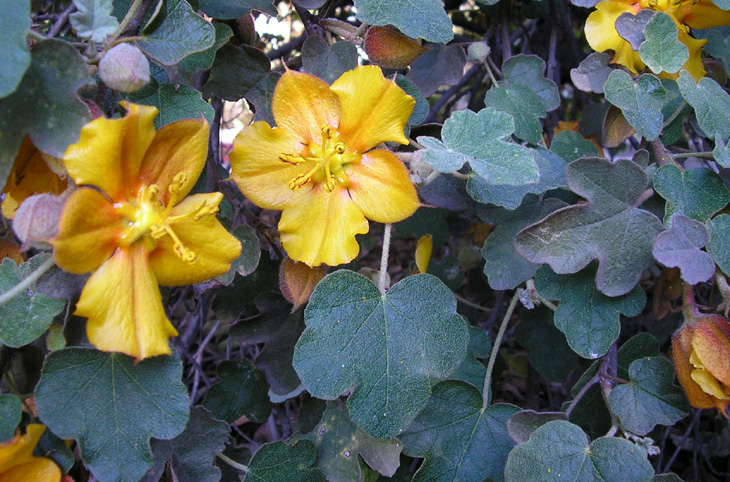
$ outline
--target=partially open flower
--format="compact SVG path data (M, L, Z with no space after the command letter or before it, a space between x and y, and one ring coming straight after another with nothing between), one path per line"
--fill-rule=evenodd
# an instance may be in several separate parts
M61 481L62 474L60 469L51 459L33 456L33 451L46 427L38 424L31 424L26 427L26 433L22 435L18 433L10 440L0 444L0 482L57 482Z

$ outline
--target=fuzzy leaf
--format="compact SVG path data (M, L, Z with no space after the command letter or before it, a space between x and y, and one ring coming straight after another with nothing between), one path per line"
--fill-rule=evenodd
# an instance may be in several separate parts
M671 227L673 215L681 214L705 223L716 213L726 206L730 200L730 194L721 177L710 169L704 168L689 169L684 172L674 165L665 165L658 169L653 178L654 188L658 194L666 200L664 223L667 227Z
M581 62L577 68L571 69L570 74L571 79L576 87L581 90L587 92L591 92L600 94L603 93L604 84L613 70L609 65L610 58L608 54L601 52L593 52Z
M17 426L21 420L22 412L22 403L18 397L12 394L0 394L0 443L10 440L15 434Z
M420 38L433 43L445 44L453 39L452 24L440 0L402 0L398 2L389 2L381 0L355 0L356 16L362 23L377 26L392 25L398 28L403 34L416 39Z
M257 369L245 358L238 361L222 361L218 366L216 371L219 379L217 383L212 386L206 395L203 404L213 415L217 419L232 423L244 415L251 420L262 422L266 420L271 412L272 407L268 395L268 387L263 373Z
M560 106L560 95L556 84L551 80L544 77L546 66L544 61L539 57L535 55L527 55L522 54L509 58L502 66L502 73L505 80L513 84L523 85L533 91L540 100L547 113L556 109Z
M222 20L234 20L246 16L254 9L262 12L276 18L278 12L272 0L200 0L200 9L205 13L211 17Z
M429 97L435 93L442 84L456 85L463 76L464 68L466 61L466 56L463 48L455 44L449 45L435 45L413 62L406 77L414 82L419 88L423 97Z
M717 265L726 275L730 275L730 215L722 214L712 220L709 227L710 236L710 240L707 246L707 251L712 257Z
M484 330L470 325L468 325L469 330L470 340L467 349L467 355L459 367L450 377L451 380L460 380L470 384L481 391L483 387L486 370L485 365L478 359L484 359L488 358L491 352L491 340Z
M0 51L0 92L0 99L13 93L18 86L31 63L31 55L28 47L27 36L31 26L30 2L16 1L3 4L3 12L0 16L0 43L3 47Z
M643 30L647 39L640 46L639 51L641 58L652 71L658 74L662 72L673 73L678 72L689 58L689 51L683 43L677 40L678 30L672 17L662 12L656 12Z
M358 64L358 55L356 47L353 43L346 41L339 41L330 46L322 37L312 36L307 38L302 47L302 64L305 71L322 79L331 84L345 72L354 69Z
M72 26L80 38L89 40L98 43L102 42L117 29L119 23L112 13L113 7L112 0L72 0L78 11L70 15L69 19Z
M704 224L682 215L676 215L673 219L673 223L670 229L659 234L656 239L652 250L654 258L665 266L680 268L682 278L690 285L695 285L702 282L706 282L711 279L715 271L715 263L710 255L706 252L701 250L709 240L709 233Z
M620 37L628 42L633 50L639 50L640 46L646 39L644 33L644 29L655 13L653 9L640 9L635 15L630 12L621 13L615 21L615 28Z
M231 233L241 242L242 248L241 253L238 258L231 263L231 268L228 273L216 277L216 279L225 285L229 285L234 279L236 273L242 276L246 276L254 272L258 265L261 254L258 238L253 228L247 225L241 225Z
M697 84L687 71L682 71L677 81L681 94L689 104L693 107L698 124L704 133L711 138L725 142L730 136L730 95L714 80L708 77L703 77Z
M627 72L616 69L609 76L604 86L604 93L607 100L621 110L628 123L635 128L640 135L650 141L655 140L661 132L663 121L663 116L661 110L666 92L658 78L650 74L644 74L635 82Z
M227 25L223 23L214 23L216 37L213 46L206 50L186 57L180 64L180 69L193 73L197 73L197 71L210 69L215 59L216 53L222 46L226 44L233 35L232 29Z
M595 157L600 154L593 143L582 136L579 132L569 131L562 131L554 136L550 146L550 150L561 157L569 163L583 157Z
M264 444L256 452L248 465L249 471L243 479L243 482L325 482L325 478L319 470L310 467L315 463L316 449L310 441L304 440L290 446L282 441L278 441Z
M185 85L164 84L159 90L150 96L137 100L138 103L153 106L158 108L160 112L154 121L157 128L176 121L184 119L199 119L202 115L209 123L213 123L214 111L212 106L201 97L201 93L192 87Z
M487 93L484 101L487 108L492 107L497 110L509 114L513 117L515 128L514 132L517 137L536 145L540 143L542 135L542 126L540 119L546 116L545 108L540 98L535 94L531 88L518 84L513 84L506 87L492 87Z

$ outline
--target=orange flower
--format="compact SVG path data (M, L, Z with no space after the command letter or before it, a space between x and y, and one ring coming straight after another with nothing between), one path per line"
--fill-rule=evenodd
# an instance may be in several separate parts
M385 79L377 66L367 66L346 72L331 85L311 75L288 70L277 83L272 100L272 108L277 128L261 121L248 126L237 136L231 156L232 177L246 196L261 208L283 210L279 226L282 243L291 258L311 266L344 264L355 258L360 250L354 235L368 233L368 219L384 223L393 223L409 217L420 204L406 168L391 151L375 148L378 144L389 141L408 144L403 131L416 102L393 82Z
M208 124L203 120L182 120L155 130L153 120L158 112L156 108L122 102L128 114L120 119L97 118L83 127L79 142L69 147L64 156L65 168L80 188L69 197L62 213L58 234L52 241L56 263L66 271L79 274L93 271L82 292L75 314L88 318L87 329L88 338L99 350L121 352L139 359L170 353L168 338L178 334L165 315L158 285L177 286L198 283L228 271L231 263L240 253L241 245L214 217L222 198L220 193L196 194L186 197L195 184L205 163L208 138Z
M678 29L678 40L688 46L689 58L683 66L697 80L705 76L705 72L702 62L700 49L708 40L692 38L689 34L689 28L703 29L730 24L730 12L721 10L709 0L603 0L596 5L596 10L589 15L585 25L585 35L590 47L599 52L614 50L613 62L625 66L635 74L644 69L645 65L641 60L638 52L633 49L629 42L623 39L616 30L615 23L619 16L626 12L636 15L640 10L647 9L668 14L674 21ZM676 78L678 74L662 74L662 77Z
M62 475L60 468L49 458L33 456L33 451L46 426L38 424L27 425L27 431L24 435L16 434L14 438L6 442L0 444L0 482L60 482Z

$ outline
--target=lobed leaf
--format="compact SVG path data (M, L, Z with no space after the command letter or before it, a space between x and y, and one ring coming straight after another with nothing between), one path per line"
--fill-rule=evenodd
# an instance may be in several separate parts
M661 110L666 92L658 78L650 74L641 75L635 83L631 76L626 72L616 68L609 76L604 86L604 92L606 100L620 109L629 124L635 128L640 135L650 141L655 140L661 132L663 121L663 116Z
M656 239L652 250L654 258L665 266L680 268L682 279L691 285L709 281L715 273L715 263L710 255L706 252L701 250L709 241L709 233L705 225L698 221L689 218L680 214L674 216L672 225L670 229L659 234Z
M719 175L707 168L697 168L684 171L673 165L666 165L659 168L655 174L653 180L654 188L658 194L666 200L664 223L667 227L671 227L673 217L680 214L699 221L703 223L707 221L730 202L730 193Z
M639 53L643 62L654 72L658 74L662 72L673 73L678 72L689 58L689 52L686 46L678 40L678 30L672 17L662 12L656 12L645 26L644 31L646 39L639 48Z
M0 51L0 90L0 99L12 94L18 86L31 63L31 56L26 38L31 27L30 8L30 2L7 2L3 7L3 13L0 17L0 43L3 47Z
M72 0L76 7L77 11L69 16L70 23L80 38L99 43L104 41L108 36L115 32L120 23L117 20L112 14L113 7L112 0Z
M391 25L395 26L404 34L410 37L423 39L430 42L445 44L453 40L452 24L440 0L402 0L398 2L385 2L381 0L355 0L356 15L358 20L365 24L378 26Z

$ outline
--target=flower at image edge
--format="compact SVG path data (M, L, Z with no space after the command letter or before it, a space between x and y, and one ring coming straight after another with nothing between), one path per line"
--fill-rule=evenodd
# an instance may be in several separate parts
M14 438L0 444L0 482L57 482L61 481L62 474L60 469L51 459L33 456L33 451L46 427L38 424L31 424L26 427L25 435L16 434Z
M97 118L83 127L78 143L69 146L63 158L67 173L80 187L66 200L57 235L52 241L55 261L63 270L79 274L93 272L82 291L74 314L88 318L87 333L90 342L100 350L124 353L139 359L170 353L168 338L178 334L165 315L158 285L179 286L198 283L227 272L231 263L240 253L241 245L215 218L223 194L217 193L187 195L195 184L204 166L207 152L208 125L203 119L178 121L155 130L153 121L158 112L157 108L122 102L128 114L120 119Z
M377 66L365 66L346 72L331 85L309 74L287 71L277 83L271 102L276 128L261 120L248 126L236 137L230 158L232 167L231 176L246 197L262 208L283 211L278 227L283 246L291 258L313 267L322 264L333 266L349 262L357 256L359 249L355 236L369 232L368 219L383 223L394 223L409 217L419 206L417 194L405 166L391 151L374 148L384 142L409 143L403 131L416 102L392 81L385 78Z

